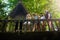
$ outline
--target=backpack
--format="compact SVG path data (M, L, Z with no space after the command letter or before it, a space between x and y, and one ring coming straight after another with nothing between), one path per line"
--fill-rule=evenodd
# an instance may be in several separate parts
M53 16L51 14L47 12L45 15L45 17L47 20L49 16L47 15L50 14L50 18Z

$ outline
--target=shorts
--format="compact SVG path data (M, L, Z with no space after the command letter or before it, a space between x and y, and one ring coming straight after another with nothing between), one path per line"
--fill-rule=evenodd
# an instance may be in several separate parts
M30 25L32 23L30 21L26 21L22 24L26 24L25 25L27 24Z

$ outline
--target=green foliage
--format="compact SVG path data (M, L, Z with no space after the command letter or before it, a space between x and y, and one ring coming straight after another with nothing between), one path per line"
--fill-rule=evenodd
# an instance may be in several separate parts
M19 1L17 0L9 0L5 2L3 1L5 0L0 0L0 19L3 20L4 20L11 11L12 9L13 11L13 9L17 3ZM6 2L7 2L7 3L6 4Z
M8 0L10 8L13 9L17 3L19 1L17 0Z
M36 13L41 14L39 13L44 13L44 12L47 8L52 14L54 19L55 18L59 18L60 16L59 17L60 14L56 14L59 13L60 13L60 12L55 11L55 7L53 11L53 7L52 7L54 4L54 0L22 0L22 3L25 8L28 12L29 14L29 11L32 15L32 13ZM3 0L0 0L0 19L5 19L10 12L15 8L17 4L20 0L7 0L7 3L3 2ZM57 16L56 17L56 15L57 15Z
M22 4L23 4L23 6L25 7L26 10L28 11L28 14L30 12L32 14L32 13L38 13L39 15L40 13L44 13L44 11L48 9L52 13L53 18L60 18L60 12L59 12L55 10L55 7L53 2L54 0L22 0ZM0 0L0 19L4 20L7 17L7 14L9 14L16 6L19 1L19 0L7 0L7 3L3 2L4 0ZM14 26L13 23L8 23L7 29L9 31L9 28L11 32L15 28L13 27ZM11 18L8 18L8 20L13 20ZM48 26L46 28L48 30ZM56 24L58 25L59 23ZM52 5L53 5L53 8ZM54 8L54 9L53 9ZM1 29L1 28L0 29Z
M47 0L23 0L23 2L22 0L23 4L27 10L29 12L34 13L32 12L36 13L40 13L38 14L43 13L44 13L44 10L48 9L50 7L49 4L52 4Z
M6 7L6 4L4 2L3 4L1 0L0 1L0 19L5 19L3 18L7 15L6 14L5 15L6 11L4 11L4 7Z

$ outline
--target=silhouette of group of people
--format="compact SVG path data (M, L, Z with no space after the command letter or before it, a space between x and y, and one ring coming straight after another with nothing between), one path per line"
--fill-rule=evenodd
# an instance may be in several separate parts
M40 15L36 13L32 14L29 13L26 15L26 19L27 21L25 21L24 22L22 20L20 21L20 27L19 30L22 30L24 28L24 31L28 30L28 31L33 31L34 32L34 31L54 31L53 24L52 21L49 21L48 19L51 19L52 17L51 13L47 10L47 11L45 11L45 13L40 13ZM4 25L1 26L2 31L6 31L6 27L3 26L7 26L5 24L7 24L7 22L4 21L3 23L4 23ZM15 25L15 33L18 30L18 21L16 22L16 25ZM47 22L49 29L49 30L46 30L46 22ZM43 20L46 19L46 22ZM43 19L42 21L41 19ZM33 26L32 26L33 25ZM4 27L4 28L3 27Z
M45 27L46 29L45 24L46 24L45 21L40 21L40 19L47 19L47 20L52 18L52 16L50 12L49 11L45 11L45 14L42 14L42 12L39 16L37 13L32 14L34 15L28 14L26 16L26 20L34 20L33 23L32 31L36 31L36 29L39 31L41 31L40 23L41 25L42 23L42 31L44 31L46 30ZM53 31L52 22L51 21L47 21L49 26L49 30ZM25 25L27 24L29 26L27 26L30 32L30 27L31 21L26 21L22 24ZM47 31L48 31L48 30L47 29Z

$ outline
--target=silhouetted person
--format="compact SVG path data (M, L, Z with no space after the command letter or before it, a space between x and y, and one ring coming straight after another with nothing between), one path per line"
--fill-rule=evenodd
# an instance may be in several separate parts
M38 20L37 22L38 18L37 14L34 14L34 24L32 32L33 30L33 32L36 31L38 22Z
M19 27L20 32L22 32L23 20L20 20L20 29Z
M16 23L15 26L15 32L19 31L18 30L18 21L14 22Z
M42 25L41 29L42 27L42 31L45 31L45 21L40 21ZM44 17L46 16L42 14L40 18L41 19L47 19Z
M30 27L31 23L32 22L28 20L31 20L31 15L29 14L27 14L26 17L27 22L26 20L23 24L26 25L24 29L26 30L24 30L25 32L28 28L28 31L31 31Z
M47 20L52 18L51 13L48 11L46 11L45 17ZM53 26L52 21L48 21L49 28L52 32L53 30Z

